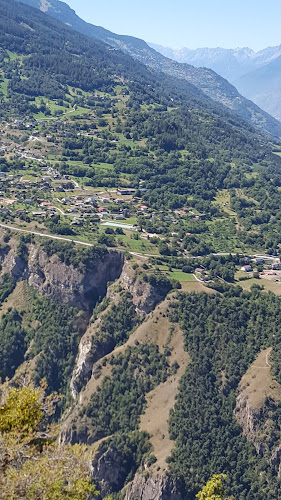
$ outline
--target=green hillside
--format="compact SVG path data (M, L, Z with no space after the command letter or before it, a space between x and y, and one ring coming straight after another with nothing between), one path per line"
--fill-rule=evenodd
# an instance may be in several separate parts
M258 251L277 252L280 244L279 210L281 198L280 156L273 154L274 145L243 121L209 99L195 87L180 80L153 72L128 56L98 41L85 37L38 11L17 3L1 0L1 57L2 121L17 131L13 133L5 128L5 156L1 159L2 169L19 178L23 171L22 153L11 154L21 142L26 158L32 152L29 168L39 183L41 178L37 157L57 170L59 176L72 176L81 187L90 186L89 194L95 195L98 189L115 189L121 186L134 189L136 202L126 206L141 228L164 239L170 253L188 251L196 255L219 251L240 252ZM79 235L79 227L65 229L70 219L59 214L61 220L57 228L54 220L48 225L52 232ZM232 212L219 202L221 190L226 190ZM51 196L57 205L58 183L50 185ZM141 214L139 207L144 203L150 210L148 214ZM4 220L15 220L16 212L5 214ZM125 239L122 244L129 249L134 249ZM185 210L183 216L176 213L180 208ZM144 243L144 252L153 253ZM88 242L96 236L89 232ZM60 206L63 214L68 207ZM32 207L34 212L38 210L36 203ZM20 211L23 207L20 203L16 208ZM12 188L6 192L12 197ZM194 222L199 213L200 222Z
M35 7L45 12L50 16L70 26L77 31L83 34L106 43L111 46L131 56L154 70L168 74L182 79L186 82L191 83L215 101L227 107L236 114L262 131L275 137L280 138L281 134L281 129L280 122L267 113L262 109L239 93L235 87L226 80L210 69L208 64L200 64L200 67L195 67L190 64L185 64L174 61L172 56L164 57L159 51L155 50L144 41L138 38L132 36L120 35L98 26L88 23L82 19L64 2L57 0L51 0L44 4L39 0L22 0L22 3Z
M180 383L180 391L170 419L170 433L176 441L176 446L169 461L173 474L184 479L189 494L186 498L193 499L197 490L215 471L226 472L228 479L227 493L235 498L257 500L279 498L281 484L277 476L279 468L272 463L270 468L270 453L267 449L258 453L254 446L248 443L245 436L245 426L243 436L235 418L235 408L239 382L246 371L262 349L273 345L272 357L273 365L271 369L279 383L280 334L278 326L280 322L280 299L271 294L262 294L257 286L251 293L243 292L241 287L236 287L221 295L181 295L171 311L171 321L180 322L184 331L185 347L192 357L192 361ZM264 396L264 407L256 415L257 421L267 418L266 428L262 441L275 448L279 442L280 434L275 430L279 427L280 402Z
M46 445L61 457L64 444L82 444L93 454L91 475L103 498L150 498L151 484L170 500L192 500L213 474L227 473L226 494L238 500L274 500L280 497L280 330L281 158L280 146L184 81L155 72L116 49L74 31L41 12L14 1L0 0L0 87L1 91L0 230L0 418L3 399L10 385L41 384L48 395L58 391L51 418L62 426L51 439L59 446L51 446L36 435L25 445L43 459ZM1 457L4 434L0 428L0 459L9 473L0 479L8 490L7 476L15 490L30 460L14 461L14 455ZM4 424L9 427L9 416L5 415Z

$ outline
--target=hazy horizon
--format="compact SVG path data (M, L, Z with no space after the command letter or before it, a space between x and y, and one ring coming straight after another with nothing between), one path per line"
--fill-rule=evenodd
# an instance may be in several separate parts
M210 50L214 49L229 50L243 50L247 49L252 51L255 53L257 53L264 50L268 48L273 48L277 46L281 45L281 44L272 45L256 50L252 49L252 47L246 46L234 47L208 46L203 46L192 48L184 46L179 46L163 45L159 44L149 41L146 42L150 45L158 45L168 49L177 50L181 50L186 49L194 51L195 50L202 50L206 49Z
M89 0L68 0L64 2L69 4L81 18L90 23L101 26L116 33L138 37L152 43L175 49L184 48L194 49L201 48L221 48L225 49L250 48L256 52L266 48L280 45L281 39L279 20L281 16L281 2L274 0L270 0L262 5L253 0L244 1L238 0L232 6L221 0L214 0L210 2L206 0L196 4L182 0L174 0L173 5L158 0L137 2L132 7L132 2L128 0L119 0L119 2L108 0L106 7L100 2Z

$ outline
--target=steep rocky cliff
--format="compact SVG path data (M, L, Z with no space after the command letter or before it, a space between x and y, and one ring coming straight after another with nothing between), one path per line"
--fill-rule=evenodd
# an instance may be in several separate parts
M107 289L107 296L110 300L109 306L91 323L81 340L79 346L79 353L73 375L71 381L71 389L73 397L76 398L83 387L91 377L97 361L111 352L114 348L116 343L112 337L106 334L103 327L103 318L106 314L110 314L113 305L120 303L122 295L121 292L129 292L128 302L134 305L135 311L141 321L150 313L165 296L167 292L166 288L151 285L150 283L143 281L133 268L130 262L125 261L119 281ZM126 340L126 335L123 339Z
M105 295L107 290L107 283L116 280L121 274L124 262L124 258L122 254L115 251L106 252L102 258L97 258L95 266L90 268L81 264L76 267L72 265L68 265L60 260L57 255L48 256L40 246L31 244L27 245L27 253L25 257L19 256L16 244L10 246L9 250L2 258L2 270L12 275L16 281L26 280L30 286L36 290L42 295L51 298L69 306L73 306L82 310L88 310L90 306L94 304L97 299Z
M159 475L151 476L149 473L145 474L136 474L136 475L132 483L127 488L124 500L183 500L186 498L182 490L181 485L176 483L168 474L164 475Z
M271 377L271 365L270 361L271 347L260 353L255 361L242 378L239 387L239 391L236 402L235 415L238 422L241 426L244 434L249 442L253 443L257 452L260 456L265 458L276 471L279 477L281 477L281 445L280 418L281 386Z
M92 476L94 481L98 486L100 493L101 493L100 498L103 498L113 491L118 491L122 488L128 472L127 471L126 462L123 455L114 445L103 451L98 451L92 464Z
M129 262L126 262L123 268L122 273L120 277L120 283L123 288L131 293L133 302L136 308L137 313L141 315L146 315L150 313L156 306L165 296L168 290L162 287L154 286L140 278L133 270ZM110 288L108 291L108 297L112 293Z
M167 313L172 295L166 296L172 286L165 279L157 281L151 270L145 276L142 266L125 259L122 253L104 250L80 260L80 249L74 249L70 259L60 251L52 252L38 242L22 244L17 238L10 238L9 244L1 249L0 258L3 276L9 273L17 284L10 298L10 303L20 311L24 300L28 300L28 290L34 289L38 294L67 306L74 306L81 311L73 319L73 327L77 325L81 338L77 357L71 368L72 376L70 386L74 400L72 406L67 409L62 420L61 444L80 442L92 443L97 452L92 464L92 476L101 493L99 498L104 498L113 492L120 492L127 483L124 493L126 499L161 500L183 500L181 489L166 473L167 467L166 459L174 444L169 441L168 424L169 409L173 407L179 381L189 361L188 355L184 351L181 331L170 323ZM146 409L141 422L134 428L130 427L121 433L109 433L105 440L91 434L91 429L95 430L87 410L93 396L99 392L103 381L113 376L114 365L113 358L120 356L128 356L128 364L134 367L126 376L136 380L143 380L143 386L147 386L147 397L139 401L139 414ZM150 426L154 418L154 406L165 404L167 410ZM27 361L21 366L30 371L30 378L42 353L40 351L32 364ZM138 357L131 361L128 353L138 351ZM156 369L162 374L150 385ZM154 360L149 368L151 355ZM39 321L33 328L40 327ZM20 293L20 300L15 300ZM9 306L9 299L4 310ZM162 373L162 365L166 367Z

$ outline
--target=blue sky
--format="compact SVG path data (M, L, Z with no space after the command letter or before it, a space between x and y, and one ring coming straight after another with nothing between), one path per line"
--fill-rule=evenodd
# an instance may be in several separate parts
M77 13L81 17L91 23L102 26L117 33L137 36L147 41L177 48L185 46L190 48L205 47L218 47L233 48L247 46L256 50L272 45L281 45L281 0L191 0L144 0L138 1L130 0L65 0Z

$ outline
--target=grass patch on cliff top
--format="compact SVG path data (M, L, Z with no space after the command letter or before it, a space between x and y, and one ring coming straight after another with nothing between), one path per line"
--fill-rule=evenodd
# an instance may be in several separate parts
M281 401L281 387L279 383L272 378L271 371L271 364L270 360L271 348L269 348L260 352L256 359L251 365L241 380L239 387L241 392L242 392L252 408L261 409L267 398L271 398L277 401Z
M192 282L196 281L192 273L186 273L178 269L174 268L172 268L172 272L171 270L170 272L168 266L163 265L159 265L161 266L158 266L160 270L164 272L167 276L180 282Z
M131 239L129 235L129 231L128 234L115 236L118 243L122 249L144 254L155 255L159 255L158 249L159 248L146 240L142 239L137 240L133 239ZM127 233L126 229L124 233Z
M276 295L281 295L281 282L269 281L271 280L263 279L251 278L244 281L239 281L238 283L244 290L249 291L253 285L258 285L264 287L264 291L266 292L270 291L274 293Z

